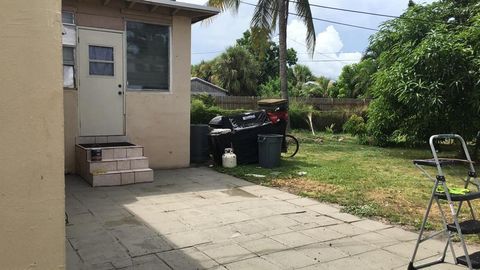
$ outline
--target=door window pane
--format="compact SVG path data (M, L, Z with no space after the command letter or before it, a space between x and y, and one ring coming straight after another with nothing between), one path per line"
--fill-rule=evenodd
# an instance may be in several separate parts
M113 47L95 46L89 44L89 74L91 75L110 76L114 76L114 51Z
M127 75L128 89L133 90L169 90L169 67L170 63L169 58L170 28L166 26L136 22L127 22Z
M94 46L90 45L89 48L89 59L92 60L114 61L113 56L113 49L112 47Z
M90 62L89 67L89 74L91 75L110 76L114 76L114 64L112 63L92 62Z

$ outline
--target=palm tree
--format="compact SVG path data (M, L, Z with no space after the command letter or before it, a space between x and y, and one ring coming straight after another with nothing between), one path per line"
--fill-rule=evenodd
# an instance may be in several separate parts
M295 3L296 13L303 21L307 29L306 43L309 51L313 57L316 40L315 31L309 1L307 0L258 0L251 22L251 27L257 29L262 29L266 31L258 31L266 34L262 37L257 38L267 38L276 31L277 21L279 28L279 65L281 97L288 100L287 66L286 62L287 46L287 26L289 11L289 2ZM209 0L207 5L219 8L223 11L230 9L237 11L242 0Z

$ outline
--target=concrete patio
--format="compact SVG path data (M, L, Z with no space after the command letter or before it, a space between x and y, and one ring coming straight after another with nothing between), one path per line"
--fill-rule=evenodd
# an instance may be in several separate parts
M409 261L417 234L392 226L342 213L336 207L293 195L276 189L260 186L205 168L191 168L179 170L156 171L153 183L117 187L93 188L77 176L66 176L66 210L69 216L69 224L66 229L67 270L85 269L177 269L181 270L198 269L405 269ZM436 258L443 247L443 243L434 240L425 244L418 254L422 258ZM441 264L430 269L465 269L451 264ZM449 253L448 261L453 262Z

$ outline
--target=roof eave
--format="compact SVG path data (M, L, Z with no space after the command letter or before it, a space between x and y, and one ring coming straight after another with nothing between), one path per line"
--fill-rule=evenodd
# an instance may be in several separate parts
M155 6L171 8L178 11L184 11L189 12L192 19L192 24L206 19L216 15L221 11L216 8L208 6L198 5L187 3L179 2L168 0L126 0L133 3L137 3Z

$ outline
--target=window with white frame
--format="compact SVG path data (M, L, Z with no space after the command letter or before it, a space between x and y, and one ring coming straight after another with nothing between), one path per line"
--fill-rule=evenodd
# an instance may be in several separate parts
M62 34L63 56L63 82L64 88L72 89L76 87L75 78L75 57L76 35L76 29L74 15L72 12L62 12L62 19L63 27Z
M169 91L170 65L170 26L159 25L139 22L128 21L126 25L127 41L127 84L129 90L142 90L165 91Z

